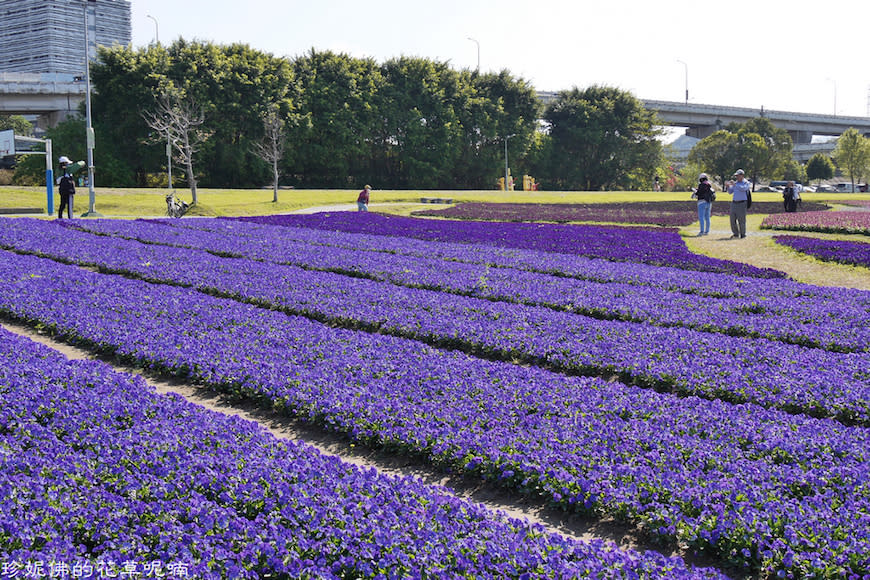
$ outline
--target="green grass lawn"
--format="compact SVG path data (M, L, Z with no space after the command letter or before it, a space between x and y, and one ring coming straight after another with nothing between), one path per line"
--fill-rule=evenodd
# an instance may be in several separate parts
M622 203L627 202L689 200L689 192L528 192L403 190L373 190L371 197L372 210L405 213L419 208L422 197L450 198L454 203L470 201L486 202L537 203ZM198 189L198 205L191 210L191 215L208 216L236 216L286 213L305 208L356 203L357 190L280 190L278 203L272 203L272 189ZM95 210L106 217L150 217L165 215L165 188L97 188L95 192ZM46 193L43 187L0 186L0 208L46 208ZM808 201L870 200L870 194L807 194L802 197ZM88 209L89 195L87 188L79 188L75 200L75 211L80 214ZM777 193L756 193L754 199L761 201L781 201L781 195ZM175 195L188 202L192 199L189 190L178 189ZM381 203L402 204L388 207L377 207ZM55 209L59 204L59 197L55 190Z

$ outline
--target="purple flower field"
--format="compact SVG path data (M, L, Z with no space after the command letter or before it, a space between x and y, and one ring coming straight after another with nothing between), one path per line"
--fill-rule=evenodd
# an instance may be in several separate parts
M478 254L476 262L440 247L441 243L419 242L420 248L366 246L356 234L325 234L322 230L286 229L224 221L189 222L204 229L167 227L148 221L124 222L97 220L76 226L90 231L120 235L147 243L204 249L216 255L246 258L335 273L490 300L539 306L605 319L650 323L660 326L682 326L738 336L760 337L841 351L870 350L870 323L867 312L870 294L819 288L777 280L742 279L720 274L699 274L688 278L684 271L644 265L633 266L601 260L573 260L577 276L553 275L556 265L551 263L548 272L541 272L537 252L514 262L500 262L497 255ZM0 245L68 259L74 247L77 259L118 270L130 271L120 254L131 249L140 252L146 249L128 244L108 253L95 247L95 254L83 252L100 241L36 222L0 230ZM187 263L183 251L167 252L154 249L160 260L177 259ZM375 294L392 293L388 285L384 291L368 285ZM160 268L156 266L138 274L145 276ZM211 257L190 257L201 263ZM111 264L105 261L107 255L117 259ZM244 245L236 242L239 237L246 239ZM34 227L41 235L31 236ZM143 260L154 263L155 256Z
M608 226L588 226L532 223L499 223L446 220L430 220L366 213L361 215L353 212L335 212L309 215L285 215L242 218L238 220L277 225L314 228L382 236L412 237L423 240L453 242L564 253L612 260L645 263L660 266L669 266L691 270L718 272L760 277L784 277L784 273L769 269L762 269L735 262L715 259L691 253L677 232L654 229Z
M393 285L389 283L241 259L220 258L201 251L146 244L58 228L55 223L21 220L0 230L0 244L158 282L174 283L343 326L383 332L503 360L517 359L567 372L603 376L619 375L625 381L662 390L742 401L870 425L870 399L863 370L870 365L870 353L842 354L747 337L728 336L684 328L600 319L547 308ZM846 308L825 298L793 301L800 307L780 315L742 299L723 299L722 311L744 322L732 323L731 330L748 325L803 334L805 342L834 343L836 350L865 349L870 330L866 308L870 300L868 293L852 292ZM703 322L703 316L695 317L697 300L678 295L687 306L674 309L674 300L654 290L645 299L640 291L611 284L595 290L597 296L625 293L629 298L648 302L647 311L661 310L666 303L672 312ZM826 310L821 332L810 335L816 324L795 325L790 319L818 320L820 305ZM703 349L707 373L698 373L692 352ZM837 335L851 337L852 343L836 339ZM564 289L579 298L590 299L575 291ZM296 256L307 250L296 245ZM372 297L360 302L358 296Z
M808 254L819 259L870 268L870 242L835 240L827 240L802 236L773 236L775 242L789 247L799 252Z
M342 250L368 236L327 231L303 240L304 228L271 228L227 220L184 220L178 223L86 221L80 225L103 231L100 237L33 220L1 220L0 243L19 252L42 253L55 259L0 251L0 312L101 352L279 408L368 444L406 451L444 469L458 470L519 492L542 496L562 508L623 519L666 541L679 541L736 569L762 575L859 577L870 572L870 463L868 459L868 352L849 352L681 326L657 325L654 304L639 310L643 322L599 319L489 293L486 299L458 292L483 273L499 271L500 294L508 294L510 277L534 276L545 287L544 271L573 260L577 275L549 276L563 282L592 283L578 275L586 269L614 294L661 293L660 311L682 296L713 301L742 300L763 289L741 314L761 325L776 310L761 298L791 297L809 315L831 311L829 335L849 334L869 293L844 294L786 281L694 272L685 283L669 268L565 256L534 269L533 252L466 245L467 261L451 258L455 245L382 237L382 250L356 248L356 275L328 270L330 252L341 269L351 267ZM384 549L407 565L411 554L492 554L496 561L471 555L467 575L494 577L511 568L510 576L585 576L595 572L568 572L582 553L616 576L633 574L617 562L623 553L580 548L524 546L508 564L501 547L448 548L467 544L469 534L481 542L496 541L462 523L459 528L410 522L410 528L440 530L452 538L410 539L412 531L362 532L346 542L347 530L371 530L371 516L352 498L347 516L329 514L329 522L345 522L340 536L315 535L319 551L332 546L324 566L350 576L377 576L367 566ZM265 529L283 539L289 529L271 473L291 469L267 467L251 478L227 443L227 466L213 470L246 489L206 494L196 487L172 493L197 493L248 521L204 536L203 547L255 576L283 564L236 548L255 537L275 548ZM408 258L427 249L447 266L420 288L410 282L436 266L430 261L415 274ZM124 490L143 489L134 476L149 445L137 445L130 457ZM662 560L639 560L636 554L627 557L647 569L640 576L671 577ZM345 505L343 493L358 492L355 484L336 484L324 501ZM619 309L587 288L581 298L611 312ZM530 284L518 285L515 294L545 303ZM171 540L161 560L187 560ZM576 377L539 367L592 372L605 378ZM126 273L125 277L90 271L61 261ZM558 543L558 537L522 533L524 539ZM149 419L165 420L184 413L155 411ZM212 253L167 244L204 244ZM103 419L88 424L128 432ZM310 477L328 487L332 472ZM433 559L429 571L457 564ZM163 485L149 479L147 500ZM256 513L238 495L253 494ZM543 552L553 561L522 559ZM41 517L33 525L69 521ZM81 448L80 438L67 435L62 439ZM147 245L117 236L151 238ZM286 549L309 545L294 537ZM224 538L239 529L245 541ZM184 427L159 428L162 437ZM146 541L163 542L153 529ZM386 511L396 502L375 500ZM99 506L112 505L95 491ZM556 287L569 294L583 287ZM196 544L197 530L184 528ZM157 477L167 473L155 462Z
M176 396L156 396L141 378L116 372L100 362L70 361L51 350L0 329L0 379L4 402L0 415L0 555L3 577L134 577L198 578L467 576L495 578L518 576L560 578L602 574L607 577L717 577L715 571L688 569L681 560L618 550L601 542L579 543L492 513L413 480L386 477L345 464L303 444L277 440L256 425L202 409Z

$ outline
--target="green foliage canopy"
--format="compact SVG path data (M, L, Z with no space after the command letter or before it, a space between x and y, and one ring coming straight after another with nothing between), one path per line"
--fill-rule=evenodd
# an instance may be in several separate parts
M806 175L808 180L817 180L820 182L825 179L829 179L833 177L835 169L833 162L828 156L821 153L815 153L808 161L806 165Z
M639 100L627 92L611 87L593 86L581 91L577 88L559 93L556 99L545 111L544 119L549 125L549 150L546 156L548 181L554 189L576 189L587 190L618 189L630 180L631 173L639 168L646 168L651 176L659 165L662 157L662 145L656 138L661 134L654 113L647 111Z

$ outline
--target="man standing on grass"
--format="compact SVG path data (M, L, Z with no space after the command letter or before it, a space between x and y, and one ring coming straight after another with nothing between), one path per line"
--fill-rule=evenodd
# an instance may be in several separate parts
M732 200L730 206L730 223L732 234L731 239L741 239L746 237L746 217L748 201L751 190L751 183L745 179L745 173L743 169L738 169L735 174L736 181L728 181L728 191L732 196Z

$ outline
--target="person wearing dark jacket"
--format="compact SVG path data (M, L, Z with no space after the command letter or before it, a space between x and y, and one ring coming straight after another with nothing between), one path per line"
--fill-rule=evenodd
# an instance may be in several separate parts
M60 176L58 179L58 187L61 201L59 206L58 219L63 217L64 208L67 209L68 218L72 220L73 214L73 203L75 192L75 185L74 180L68 169L71 161L65 156L59 157Z
M705 173L701 173L699 177L699 184L697 188L693 189L693 193L692 197L698 199L697 206L700 225L700 230L697 236L703 236L709 234L712 206L712 204L715 199L715 194L711 185L708 177Z
M784 210L787 212L797 212L797 203L799 196L795 186L794 181L789 181L783 191L784 205Z

